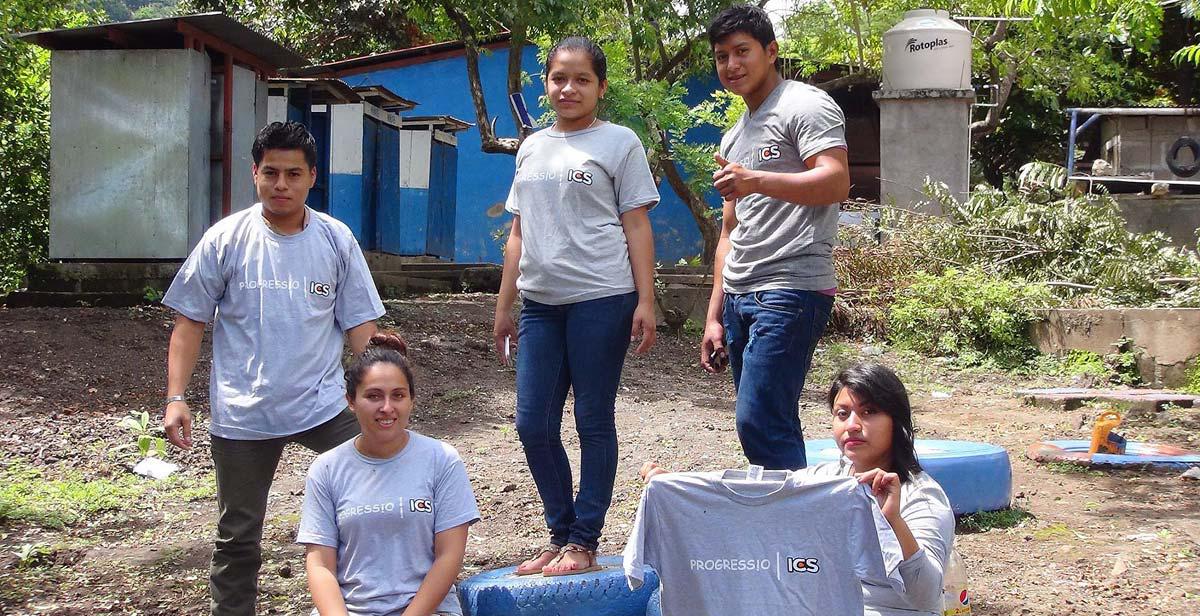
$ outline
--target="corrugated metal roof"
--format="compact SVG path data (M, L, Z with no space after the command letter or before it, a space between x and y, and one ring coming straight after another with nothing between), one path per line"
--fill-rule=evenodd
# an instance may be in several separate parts
M54 50L128 49L179 49L184 47L184 37L179 31L179 24L184 23L263 61L274 68L294 68L311 64L308 59L221 13L207 13L183 16L111 23L77 28L50 30L21 34L17 38Z
M453 132L469 129L473 124L467 122L449 115L440 115L438 116L406 116L402 117L402 126L434 126L442 130Z
M461 41L449 41L342 60L288 71L291 75L306 76L339 74L345 72L359 72L380 64L420 58L464 49L466 45ZM483 46L507 42L511 39L511 33L506 32L481 38L478 43Z
M353 87L353 90L361 96L382 108L390 110L397 108L402 111L410 110L419 105L416 102L398 95L383 85L373 84Z
M335 102L362 102L362 97L354 89L339 79L317 78L297 78L291 77L283 78L273 77L268 80L268 87L277 87L300 86L328 94ZM322 96L320 100L314 98L314 102L328 103Z

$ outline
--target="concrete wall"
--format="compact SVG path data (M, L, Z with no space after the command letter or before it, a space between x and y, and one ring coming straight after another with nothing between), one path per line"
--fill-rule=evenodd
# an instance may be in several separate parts
M1175 195L1160 198L1141 194L1116 194L1115 197L1128 230L1138 233L1156 231L1164 233L1175 246L1195 249L1197 245L1196 231L1200 226L1200 195Z
M1186 178L1175 176L1166 165L1166 157L1175 141L1182 136L1200 137L1200 115L1192 116L1113 116L1102 118L1101 131L1103 157L1114 167L1112 175L1133 176L1147 174L1155 179L1197 179L1196 177ZM1191 154L1185 152L1182 156L1185 162Z
M1185 382L1185 372L1200 356L1200 313L1200 309L1059 309L1044 311L1045 319L1032 327L1031 336L1042 353L1060 353L1073 348L1103 354L1114 352L1113 344L1122 338L1130 339L1139 356L1139 368L1143 381L1158 387L1175 387Z
M51 64L51 189L49 257L57 259L158 259L185 258L208 224L209 80L209 56L190 50L94 50L53 52Z
M881 179L880 202L933 214L942 213L936 206L918 205L925 197L921 191L927 176L934 181L945 183L955 195L965 196L969 188L970 108L975 98L972 90L905 90L901 91L877 91L875 97L880 109L880 173Z

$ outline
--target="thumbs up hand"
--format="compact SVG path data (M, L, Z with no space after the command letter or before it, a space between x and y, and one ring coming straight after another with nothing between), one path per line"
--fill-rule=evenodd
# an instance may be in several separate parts
M747 169L738 163L730 163L719 152L714 154L714 159L720 168L713 174L713 186L721 195L724 200L731 201L756 192L758 177L757 172Z

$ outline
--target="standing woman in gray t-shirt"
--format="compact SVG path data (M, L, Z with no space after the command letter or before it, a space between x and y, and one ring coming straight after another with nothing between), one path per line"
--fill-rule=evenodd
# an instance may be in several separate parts
M660 200L641 142L630 129L597 119L599 101L607 89L605 53L588 39L573 36L558 43L548 54L544 75L547 99L556 114L555 124L526 138L516 157L516 172L506 207L513 215L495 317L494 336L498 357L508 364L512 346L518 339L516 427L544 507L550 537L545 547L518 566L517 574L568 575L597 569L596 552L615 481L617 450L614 410L617 387L630 339L641 337L636 353L646 353L655 341L652 233L647 211ZM567 391L574 391L574 415L582 452L578 495L573 498L572 474L560 432ZM511 313L518 290L523 299L519 331Z

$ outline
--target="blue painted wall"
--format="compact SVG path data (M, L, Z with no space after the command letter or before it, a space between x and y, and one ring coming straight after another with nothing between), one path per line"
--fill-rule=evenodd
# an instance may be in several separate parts
M501 244L492 236L509 223L510 216L502 210L515 169L515 159L511 155L482 153L478 129L472 128L458 133L457 192L454 244L454 260L461 262L502 262ZM473 123L476 118L468 84L464 56L456 56L403 67L385 69L341 77L350 86L379 84L420 104L405 116L450 115ZM659 188L663 201L650 213L655 232L657 259L664 264L698 254L702 245L696 225L686 207L664 180ZM480 56L480 74L489 113L496 119L497 136L515 136L517 132L509 108L506 89L507 49L501 48ZM535 120L546 110L537 107L537 101L544 92L536 46L529 46L524 50L522 65L533 81L522 90ZM700 102L712 91L713 80L695 83L687 101L692 104ZM719 131L711 129L694 129L688 138L718 143Z

